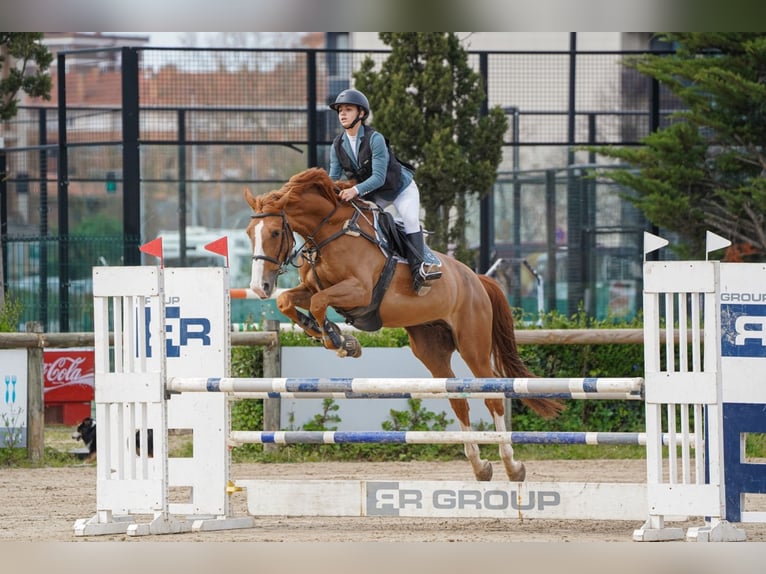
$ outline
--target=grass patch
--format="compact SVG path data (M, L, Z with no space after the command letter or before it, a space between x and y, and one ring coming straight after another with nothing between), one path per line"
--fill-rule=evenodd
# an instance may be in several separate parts
M253 444L234 448L232 452L233 462L288 462L297 463L331 461L435 461L466 460L462 445L379 445L357 444L333 445L286 445L265 453L262 446ZM521 460L583 460L606 459L645 459L645 447L633 445L553 445L514 445L515 456ZM498 447L494 445L480 445L483 458L495 461L499 460Z
M644 459L646 455L645 446L631 445L572 445L560 444L540 445L532 444L530 445L514 445L514 455L521 460L585 460L608 459Z

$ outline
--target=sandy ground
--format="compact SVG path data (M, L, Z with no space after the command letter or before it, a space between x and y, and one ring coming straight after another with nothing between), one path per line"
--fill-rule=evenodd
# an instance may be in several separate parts
M156 537L132 537L120 534L95 537L74 537L73 530L74 521L94 515L96 471L94 463L74 467L0 470L0 542L11 541L55 542L68 541L197 541L220 542L240 541L257 542L483 542L630 542L633 530L641 526L639 521L566 521L535 519L418 519L395 517L306 518L258 517L254 529L179 534ZM234 464L232 471L235 479L258 478L289 478L473 480L468 462L452 462L261 464ZM645 462L640 460L591 460L587 461L527 461L528 481L625 482L642 482L645 475ZM766 542L766 525L743 524L749 541ZM233 494L232 503L234 514L246 514L246 498L244 492ZM702 525L700 519L679 525L686 527Z

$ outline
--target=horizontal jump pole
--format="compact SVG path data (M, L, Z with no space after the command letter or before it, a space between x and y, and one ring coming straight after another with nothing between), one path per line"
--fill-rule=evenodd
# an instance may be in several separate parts
M646 432L584 432L528 431L501 432L493 431L231 431L229 435L229 446L239 446L245 444L279 444L283 445L298 444L462 444L468 442L480 444L544 444L625 445L646 446ZM663 436L663 444L667 446L669 438L666 432Z
M276 398L287 399L410 399L459 398L502 399L509 398L513 399L530 398L530 393L516 393L512 392L500 393L484 392L478 393L368 393L338 392L334 393L326 392L229 392L228 397L232 400L255 399L272 399ZM534 398L568 399L583 400L644 400L641 395L633 393L574 393L535 393Z
M448 393L465 398L473 394L500 393L513 398L524 398L548 396L570 396L574 393L591 394L595 397L600 393L614 393L635 395L635 400L641 400L643 392L643 378L637 378L237 378L226 377L222 378L170 378L165 385L168 392L283 393L351 393L378 396L397 394L427 393L434 397Z

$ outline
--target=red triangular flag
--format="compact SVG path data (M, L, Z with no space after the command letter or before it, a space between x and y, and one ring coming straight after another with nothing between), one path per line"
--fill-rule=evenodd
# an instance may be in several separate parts
M162 241L162 237L159 237L141 246L138 249L142 252L156 257L160 259L160 267L164 267L164 262Z
M226 267L230 266L229 265L228 248L228 240L226 236L224 236L216 240L205 245L204 248L208 251L224 256L226 259Z

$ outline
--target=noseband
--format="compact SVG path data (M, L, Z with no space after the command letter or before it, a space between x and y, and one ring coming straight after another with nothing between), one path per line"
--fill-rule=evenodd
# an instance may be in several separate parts
M292 236L292 230L288 222L284 211L277 213L263 213L251 215L251 219L260 219L268 217L280 217L282 220L282 228L283 232L279 250L276 258L265 255L253 255L251 260L264 260L280 266L280 273L284 273L284 266L291 260L290 247L290 243ZM282 258L282 250L286 246L284 258Z

